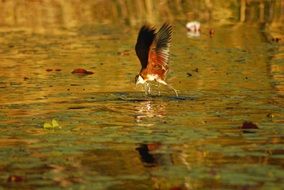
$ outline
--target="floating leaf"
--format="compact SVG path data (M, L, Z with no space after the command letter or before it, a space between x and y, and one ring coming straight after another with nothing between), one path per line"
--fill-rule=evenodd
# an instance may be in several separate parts
M45 122L43 128L46 129L51 129L52 127L53 126L49 123Z
M94 72L86 70L82 68L76 68L78 69L74 69L72 72L72 74L89 75L94 74Z
M256 132L255 130L260 128L254 123L249 121L245 121L240 128L241 129L243 133L252 133Z
M24 178L23 176L12 175L7 178L7 182L21 182L25 179Z
M46 129L52 129L61 128L58 122L54 119L52 119L51 123L47 122L44 123L43 128Z
M52 127L54 128L58 128L59 126L58 122L54 119L52 119Z

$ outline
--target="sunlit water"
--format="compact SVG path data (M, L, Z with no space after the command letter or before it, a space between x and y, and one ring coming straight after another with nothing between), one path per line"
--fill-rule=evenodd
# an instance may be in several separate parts
M56 35L32 34L24 32L0 32L0 94L0 184L3 188L26 189L46 188L101 189L266 189L283 187L284 173L284 130L283 45L266 40L264 32L254 26L241 25L233 28L228 26L214 28L215 34L210 38L206 28L200 37L188 38L184 25L176 24L174 28L168 82L179 90L180 98L175 98L173 91L163 88L160 96L155 88L151 97L145 97L142 87L135 87L134 78L141 68L134 51L138 28L119 27L107 25L79 28ZM43 129L43 123L56 119L62 128L50 129ZM70 73L77 68L83 68L94 72L93 75L79 76ZM258 129L241 130L241 127L246 120L258 125Z

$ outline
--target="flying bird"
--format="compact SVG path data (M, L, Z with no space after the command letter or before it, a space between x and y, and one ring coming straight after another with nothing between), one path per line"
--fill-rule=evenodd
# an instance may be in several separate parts
M151 93L149 81L154 81L158 83L158 87L160 83L173 90L178 97L177 89L175 89L165 81L167 74L169 70L168 64L169 60L169 49L172 36L172 26L168 24L163 24L161 28L160 28L157 33L155 28L146 25L142 26L139 32L136 45L135 46L135 50L141 64L141 69L138 75L136 75L135 80L136 85L140 84L144 85L144 90L147 95Z

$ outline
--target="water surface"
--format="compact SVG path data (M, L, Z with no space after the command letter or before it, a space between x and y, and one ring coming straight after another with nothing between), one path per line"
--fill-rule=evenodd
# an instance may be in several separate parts
M56 189L66 188L75 189L281 189L284 184L284 149L283 68L283 43L272 42L265 32L258 26L247 24L214 26L215 33L211 38L206 31L209 27L197 38L189 38L183 24L176 22L174 28L168 82L179 91L180 97L176 98L173 92L163 87L160 97L154 87L154 96L145 97L142 87L135 87L134 78L141 68L134 50L138 27L119 26L107 24L84 26L54 34L46 34L4 30L0 34L0 151L0 186L5 189L35 189L39 188ZM93 71L93 75L79 76L70 73L77 68L83 68ZM56 119L61 127L51 130L42 128L44 123ZM254 123L257 127L253 129L241 129L245 121Z

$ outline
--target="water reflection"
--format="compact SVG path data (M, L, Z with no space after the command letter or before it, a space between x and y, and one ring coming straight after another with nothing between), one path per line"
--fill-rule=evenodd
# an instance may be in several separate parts
M188 22L186 25L187 31L187 35L189 38L193 38L201 36L200 35L200 23L197 21L191 21L193 22Z
M172 149L172 145L167 144L167 142L151 142L138 144L138 145L135 149L140 159L141 163L145 168L150 177L151 186L155 189L190 189L189 179L188 175L180 176L176 178L170 174L162 174L159 172L165 171L169 172L173 170L178 166L183 168L189 172L190 168L187 159L188 155L182 149L183 145L177 145L181 151L177 153ZM145 101L139 102L135 108L137 112L136 116L135 116L138 126L149 126L153 129L150 135L154 135L160 132L155 132L155 128L156 129L160 128L163 123L163 118L168 118L167 111L169 102L159 101L160 100L155 101L151 100L152 101Z
M185 176L184 181L182 177L179 181L172 180L167 180L167 178L170 178L174 176L157 175L156 173L160 170L159 169L171 171L172 170L174 170L175 166L177 166L174 162L174 157L171 152L170 147L172 147L168 145L164 145L158 142L154 142L152 143L144 144L140 144L136 149L139 154L142 163L146 168L150 168L152 169L148 170L154 188L159 189L188 189L190 186L187 181L188 180Z
M280 96L284 96L284 68L283 64L284 56L284 47L283 45L273 44L277 47L271 51L273 51L276 53L272 56L271 56L269 61L271 66L270 67L270 74L271 76L275 82L273 85L276 91ZM282 36L282 39L284 39L284 33Z
M151 118L163 118L166 114L166 102L159 101L155 102L157 101L148 100L150 101L143 101L139 102L135 108L137 111L135 118L136 121L138 125L145 126L145 125L149 126L153 126L155 124L151 123L146 123L143 121L149 121L146 119Z
M200 32L199 31L193 32L195 31L188 31L187 33L187 37L190 38L196 38L200 36Z
M153 155L153 152L157 151L163 146L161 143L157 142L156 143L142 144L141 144L135 149L138 151L142 162L145 167L164 166L171 166L173 163L173 161L170 153L154 153Z
M0 171L0 186L17 189L54 188L59 186L63 188L102 189L199 189L213 188L218 189L247 189L268 188L279 185L283 175L283 80L283 41L284 1L262 1L240 0L216 1L210 0L158 1L142 0L115 0L111 1L91 0L51 0L15 1L1 0L0 5L0 71L0 122L1 148ZM158 25L165 20L171 22L174 27L174 34L171 60L172 68L169 78L186 97L193 95L195 99L175 99L159 97L140 97L131 80L139 65L133 46L137 37L137 28L146 21ZM186 37L185 23L196 19L202 24L201 35L197 41ZM41 124L53 118L58 119L62 124L62 129L52 131L44 130ZM95 72L92 76L78 77L71 74L72 70L81 67ZM238 128L246 120L256 122L259 129L246 130ZM128 98L120 99L121 94Z
M156 23L162 20L172 21L177 20L198 20L210 24L216 23L225 24L229 24L233 22L237 22L262 23L266 22L272 25L283 23L283 15L281 12L283 5L283 1L268 2L264 1L236 0L221 1L205 0L198 1L194 0L176 1L172 2L163 0L152 1L146 0L133 0L131 3L126 0L103 1L95 0L87 0L82 3L80 0L66 1L62 0L44 1L40 0L26 1L8 1L0 1L0 9L6 11L1 11L0 16L0 26L8 27L13 26L15 30L24 30L39 33L53 33L66 32L66 29L96 23L123 23L129 25L136 25L145 22Z

